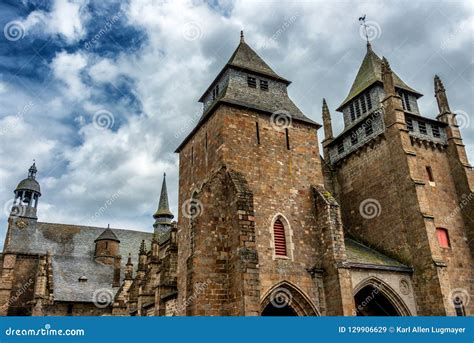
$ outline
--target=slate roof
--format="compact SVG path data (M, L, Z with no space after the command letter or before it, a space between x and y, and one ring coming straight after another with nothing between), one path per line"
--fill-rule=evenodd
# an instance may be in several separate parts
M77 301L92 302L95 290L100 289L105 289L114 294L117 289L112 288L113 274L113 267L95 262L94 257L95 239L105 232L103 227L93 227L39 222L35 224L31 221L29 226L24 229L13 228L5 252L14 252L26 254L45 254L49 251L52 257L54 290L54 298L58 301ZM154 233L128 230L109 229L120 242L120 250L122 269L121 281L124 278L123 272L129 253L132 257L132 263L137 266L138 253L141 241L146 240L148 247ZM83 276L87 277L87 282L79 282L79 278Z
M347 261L352 264L356 265L369 267L372 266L393 267L402 270L410 271L411 268L394 259L383 254L365 245L350 238L345 237L345 242Z
M288 84L291 82L283 78L271 69L268 65L245 41L241 40L241 41L237 48L232 55L227 63L228 66L232 66L241 69L253 71L259 74L265 75L275 79L280 80Z
M17 191L20 190L31 190L41 193L40 190L40 186L38 182L35 179L31 178L27 178L23 180L17 185L17 186L15 190Z
M364 58L348 95L342 103L337 109L337 111L341 111L344 106L363 91L377 82L382 82L382 75L381 68L382 60L372 49L370 44L367 49L367 52ZM403 81L400 78L395 72L393 72L394 86L405 90L414 94L418 97L422 96L422 94L410 87Z
M110 228L108 228L104 230L100 236L96 238L94 242L102 240L111 240L116 241L120 243L120 241L114 233Z

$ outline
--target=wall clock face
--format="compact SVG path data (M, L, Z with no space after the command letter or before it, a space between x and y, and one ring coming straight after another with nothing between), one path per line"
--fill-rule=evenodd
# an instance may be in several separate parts
M16 226L20 229L24 229L28 227L28 222L22 219L18 219L15 224L16 224Z

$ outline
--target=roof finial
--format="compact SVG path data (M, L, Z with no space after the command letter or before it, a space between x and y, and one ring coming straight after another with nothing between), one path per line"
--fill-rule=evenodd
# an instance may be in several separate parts
M366 21L366 14L365 14L361 17L359 17L360 26L361 25L363 25L366 39L367 43L367 49L371 49L371 42L370 44L368 33Z
M33 160L33 164L30 167L28 171L28 178L30 178L35 179L37 171L36 165L35 164L35 160Z
M243 43L244 43L244 32L245 31L241 30L240 35L240 42Z

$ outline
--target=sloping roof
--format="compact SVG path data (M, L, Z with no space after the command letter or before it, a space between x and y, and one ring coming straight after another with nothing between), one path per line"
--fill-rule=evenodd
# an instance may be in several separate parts
M370 45L368 45L367 52L363 60L349 93L343 102L337 109L338 111L342 110L342 107L370 86L377 82L382 82L382 75L381 68L382 60L372 49ZM410 87L403 81L400 78L395 72L393 72L394 86L410 92L414 94L418 97L422 96L422 94Z
M112 288L113 274L113 267L99 263L94 260L95 241L104 231L104 227L95 227L38 222L30 222L29 226L23 229L12 228L10 238L4 252L13 252L27 254L45 254L49 251L52 257L54 289L54 299L61 301L83 301L92 302L94 291L100 288L106 289L115 294L116 290ZM151 242L153 233L118 229L109 229L120 242L119 251L122 258L121 262L122 268L121 281L124 277L123 272L130 252L133 262L136 267L138 260L138 253L141 241ZM79 278L83 276L87 277L87 282L79 282Z
M102 240L111 240L115 241L120 242L120 241L114 233L110 228L106 228L98 238L96 238L94 242Z
M357 265L376 266L393 267L405 269L409 269L409 267L396 260L385 255L365 245L350 238L345 237L345 242L347 261Z
M238 70L242 70L251 71L286 83L288 86L291 82L277 74L242 38L240 42L228 61L213 81L200 98L199 101L202 102L205 96L228 68L234 68Z
M237 67L235 68L248 70L274 78L289 83L291 82L283 78L274 72L268 65L246 42L242 40L232 55L226 65Z

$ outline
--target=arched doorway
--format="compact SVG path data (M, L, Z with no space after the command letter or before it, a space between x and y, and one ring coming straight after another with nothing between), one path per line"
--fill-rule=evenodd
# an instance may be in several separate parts
M316 308L305 294L295 286L285 281L276 285L266 293L261 304L261 316L317 316L319 315Z
M366 280L357 286L354 293L355 307L355 314L358 316L407 316L411 315L407 307L395 291L378 278L373 277Z
M376 288L370 285L363 287L355 296L356 312L357 316L398 316L400 315L396 309L387 297Z

